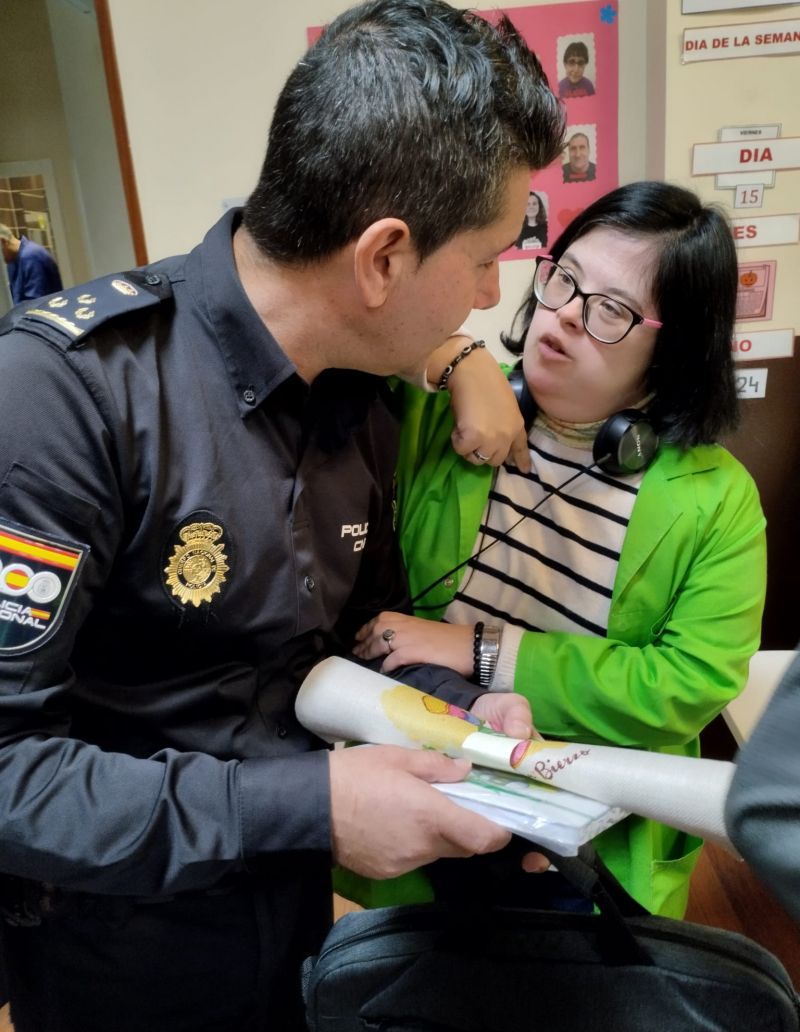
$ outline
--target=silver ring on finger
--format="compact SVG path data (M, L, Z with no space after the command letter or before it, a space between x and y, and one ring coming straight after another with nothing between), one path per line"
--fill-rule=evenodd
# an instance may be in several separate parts
M485 455L476 449L472 453L476 459L482 462L489 462L490 457Z
M388 651L391 652L392 650L392 642L396 635L396 631L393 629L388 629L388 628L382 632L382 639L386 642Z

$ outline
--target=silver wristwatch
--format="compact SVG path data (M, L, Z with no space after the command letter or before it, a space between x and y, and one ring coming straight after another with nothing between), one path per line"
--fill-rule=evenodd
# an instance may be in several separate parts
M487 687L491 684L497 665L499 655L502 632L500 627L492 625L484 625L479 645L478 666L478 682L481 687Z

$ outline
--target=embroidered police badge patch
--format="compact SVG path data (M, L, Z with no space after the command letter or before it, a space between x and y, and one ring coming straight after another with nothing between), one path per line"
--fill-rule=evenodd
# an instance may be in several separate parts
M21 654L40 646L54 634L89 548L63 542L8 523L0 523L0 654Z
M203 603L210 603L213 597L220 592L229 570L223 527L214 521L210 513L201 512L192 514L183 521L173 536L174 548L163 571L166 576L165 583L172 597L183 607L191 605L197 608Z

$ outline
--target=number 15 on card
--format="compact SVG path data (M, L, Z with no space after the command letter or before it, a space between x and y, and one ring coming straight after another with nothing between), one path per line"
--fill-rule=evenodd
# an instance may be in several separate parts
M764 184L757 184L755 185L741 185L735 188L734 203L734 208L739 208L752 207L761 208L763 203L763 198Z

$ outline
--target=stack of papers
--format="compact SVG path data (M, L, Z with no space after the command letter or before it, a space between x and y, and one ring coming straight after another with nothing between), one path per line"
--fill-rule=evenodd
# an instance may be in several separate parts
M577 854L579 847L628 815L626 811L530 779L524 776L474 766L464 781L453 783L435 783L435 787L457 803L491 820L523 838L549 848L560 855L572 856Z

